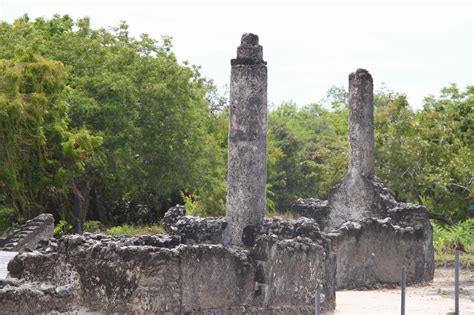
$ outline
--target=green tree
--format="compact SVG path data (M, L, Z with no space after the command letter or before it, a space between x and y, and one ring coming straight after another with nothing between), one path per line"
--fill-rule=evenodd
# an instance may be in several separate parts
M345 173L347 166L347 110L339 98L330 103L333 108L329 110L316 103L302 108L292 103L288 104L284 103L271 112L269 116L269 161L268 172L270 208L280 211L288 211L292 202L299 198L312 197L327 198L328 190L335 185ZM328 98L332 97L335 90L330 90Z
M398 199L425 204L433 214L438 214L457 220L466 216L469 199L473 195L474 172L474 106L473 87L468 87L465 92L460 92L456 85L442 89L441 97L437 98L431 96L426 98L423 109L416 112L411 109L404 95L391 92L379 94L376 98L376 120L377 175L395 192Z
M96 147L100 145L101 138L93 136L82 130L74 132L69 129L66 104L67 92L66 85L67 71L62 63L27 54L17 56L17 60L0 60L0 141L2 148L0 155L0 207L14 209L17 220L21 221L45 211L64 214L70 209L67 205L67 193L80 176L84 176L84 168L90 164L91 158L89 157ZM70 142L74 142L70 149L65 150Z
M93 216L107 223L111 221L118 223L156 221L171 204L181 200L181 191L198 199L205 213L222 213L225 187L225 154L213 133L220 122L210 105L208 93L213 91L212 83L203 79L197 67L178 63L173 53L170 38L163 37L161 41L157 41L144 34L137 39L129 35L127 23L123 22L112 30L92 29L86 17L75 22L68 16L55 16L49 20L41 18L31 22L26 15L10 25L4 22L0 27L0 58L14 58L21 50L63 62L71 72L67 82L70 92L67 96L68 112L73 128L83 128L103 137L103 144L98 154L100 163L96 163L87 180L75 188L86 187L89 192L77 191L93 209Z

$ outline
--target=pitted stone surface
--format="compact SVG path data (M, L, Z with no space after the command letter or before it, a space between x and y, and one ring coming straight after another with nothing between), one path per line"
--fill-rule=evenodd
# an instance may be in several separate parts
M232 60L230 100L227 213L226 218L198 218L185 215L185 207L175 206L164 217L164 227L170 236L116 237L92 234L66 236L59 240L49 239L40 241L35 251L18 254L7 266L11 276L19 279L9 284L0 284L0 301L6 312L28 313L43 312L99 312L103 313L216 314L312 314L314 309L313 301L317 288L321 289L325 297L322 306L323 311L335 308L335 256L331 251L330 240L322 234L317 223L311 219L303 218L293 221L272 220L264 221L266 183L267 109L267 70L262 48L258 43L258 35L244 34L237 50L237 58Z
M358 69L349 75L349 175L358 176L360 175L371 179L375 173L374 125L373 83L372 77L368 71L364 69Z
M297 200L293 205L293 211L296 215L311 217L315 219L332 240L332 248L337 257L337 288L370 288L382 285L390 286L399 285L400 268L404 265L408 267L408 283L424 282L432 279L434 270L434 251L432 243L432 229L426 208L422 206L397 202L391 192L381 184L374 174L375 168L373 98L373 79L367 70L359 69L349 75L349 168L347 176L329 192L328 202L312 198Z
M254 243L246 247L209 244L209 238L202 235L218 234L211 228L207 231L200 231L203 221L186 215L183 207L173 207L167 217L170 221L167 228L175 232L183 230L183 234L134 237L118 237L99 234L71 235L58 240L52 239L42 241L33 252L25 252L16 256L7 267L13 279L10 284L0 282L0 302L7 307L2 310L20 313L53 312L68 312L155 313L236 314L247 313L270 314L300 314L311 313L314 309L313 300L317 287L321 288L326 298L323 307L326 311L335 307L335 258L330 246L330 240L322 234L314 220L305 218L291 221L277 220L268 220L254 228ZM185 236L188 230L203 234L190 238ZM225 222L224 218L216 218L215 222ZM175 226L187 227L181 230Z
M347 175L342 182L329 191L329 200L328 200L330 211L326 226L329 228L336 228L348 220L362 220L369 217L383 218L387 216L387 211L398 204L394 198L392 193L379 182L377 178L370 179L363 176L355 176Z
M32 250L41 240L53 237L54 227L54 217L50 214L41 214L36 217L28 221L18 229L14 231L3 239L1 243L0 250L7 251L13 251Z
M262 48L258 43L258 36L253 34L244 34L237 50L237 58L231 61L230 104L228 150L228 166L226 215L228 224L224 235L225 243L236 245L243 245L242 237L244 229L248 226L263 223L266 200L267 146L267 69L266 64L263 60Z
M434 273L434 254L432 230L427 210L424 206L397 202L389 190L376 180L368 181L373 192L374 199L371 212L361 215L358 219L346 220L342 218L338 221L333 220L338 213L330 206L328 215L318 219L329 223L324 226L325 233L331 240L332 251L337 255L337 272L336 281L338 289L350 289L363 288L368 289L380 287L391 287L399 285L401 266L407 266L407 284L424 282L432 280ZM310 207L313 200L305 199L297 202ZM339 191L347 191L343 183L336 187ZM314 206L320 205L319 200ZM348 198L343 200L347 202Z
M179 220L186 214L186 210L185 206L181 205L177 205L175 206L170 208L165 214L163 220L163 224L165 231L169 234L173 233L172 232L171 227L173 225Z
M259 43L259 39L258 35L250 33L244 33L242 36L241 40L241 44L244 45L258 45Z
M259 39L257 35L249 33L243 33L241 40L241 45L237 49L237 58L231 60L231 66L238 65L246 65L267 64L263 60L263 48L259 44Z
M316 198L312 198L302 199L300 198L291 205L291 209L293 214L298 217L305 217L314 219L317 222L321 229L324 229L327 223L329 217L330 209L327 200L321 200Z
M378 217L383 214L378 212L385 207L378 203L381 201L379 197L378 191L380 187L374 177L375 167L374 130L373 79L369 72L363 69L358 69L349 75L349 167L348 174L339 185L332 189L329 194L329 205L331 209L328 225L332 227L336 227L348 220L360 220L366 217Z
M0 302L2 314L31 314L48 313L53 310L60 311L68 311L66 306L68 302L72 304L78 302L78 292L73 286L69 285L61 286L36 282L31 282L15 279L0 279Z
M331 231L328 235L332 241L332 247L337 257L337 289L343 289L389 287L398 286L400 281L400 271L402 266L407 266L407 283L411 284L429 281L433 279L434 271L434 249L432 243L432 227L428 220L419 221L414 225L406 225L406 221L397 221L388 216L386 219L366 218L361 221L349 221L343 224L339 229Z
M167 233L173 236L179 237L182 243L187 244L205 243L214 244L223 243L223 233L227 223L224 218L202 218L185 215L185 207L178 205L169 209L166 213L164 219L164 228Z

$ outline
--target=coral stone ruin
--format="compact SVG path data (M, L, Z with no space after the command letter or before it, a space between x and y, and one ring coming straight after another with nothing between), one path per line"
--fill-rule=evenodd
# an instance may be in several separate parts
M372 77L367 70L359 69L349 75L349 168L348 173L339 184L330 191L328 200L321 200L314 198L300 199L293 203L292 210L295 216L313 218L331 241L331 247L337 258L337 270L336 281L338 289L373 288L380 286L397 286L400 282L400 272L402 265L407 267L407 283L418 283L432 280L434 273L434 249L432 243L432 227L428 217L428 210L423 206L395 201L392 193L376 178L375 173L373 82Z
M243 34L236 58L231 60L231 76L228 159L228 188L225 218L203 218L187 216L183 205L170 208L164 219L165 235L133 237L115 237L98 234L69 235L60 239L44 238L32 248L21 251L8 265L9 278L0 280L0 304L4 312L15 313L81 312L185 314L313 314L316 291L322 292L322 311L334 310L336 303L336 288L369 288L381 285L398 285L401 266L406 266L408 283L428 281L434 276L432 232L425 207L396 202L389 191L374 177L373 100L372 76L363 69L350 75L350 166L348 175L329 193L329 200L305 199L294 202L293 209L299 218L295 220L264 220L267 143L267 65L263 58L263 49L256 34Z

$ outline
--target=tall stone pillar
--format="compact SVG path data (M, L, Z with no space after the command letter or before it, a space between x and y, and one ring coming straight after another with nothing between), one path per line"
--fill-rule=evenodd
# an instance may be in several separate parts
M362 175L368 178L373 178L375 169L374 132L374 116L373 93L373 82L372 77L368 71L363 69L358 69L349 75L349 175L354 176Z
M337 227L349 220L359 220L369 217L386 217L385 210L391 207L392 199L389 192L384 190L383 186L375 181L374 121L373 88L372 77L367 70L359 69L349 75L349 169L348 174L341 182L329 192L329 206L331 210L328 223L328 227Z
M228 182L226 212L228 225L224 234L225 243L235 245L241 245L245 243L246 233L251 233L251 227L263 222L266 199L267 145L267 70L266 63L263 59L263 49L259 44L257 35L247 33L242 35L241 44L237 49L237 58L231 60L230 105L228 151Z

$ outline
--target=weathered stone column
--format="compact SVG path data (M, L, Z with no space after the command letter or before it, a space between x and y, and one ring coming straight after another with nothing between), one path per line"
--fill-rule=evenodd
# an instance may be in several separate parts
M225 243L235 245L242 245L244 231L251 233L252 229L245 229L263 222L266 201L267 119L267 70L266 63L263 59L263 49L258 43L258 35L247 33L242 35L241 44L237 49L237 58L231 60L230 105L228 149L228 181L226 215L228 224L224 236Z
M359 69L349 75L349 173L341 182L329 192L329 200L330 213L328 221L328 227L337 227L349 220L359 220L369 217L384 217L387 209L391 206L392 200L389 193L384 190L383 186L375 181L374 119L373 90L373 82L372 77L367 70Z
M369 178L374 177L375 163L374 138L374 116L373 93L373 82L372 77L368 71L364 69L358 69L349 75L349 175L352 176L362 175Z

